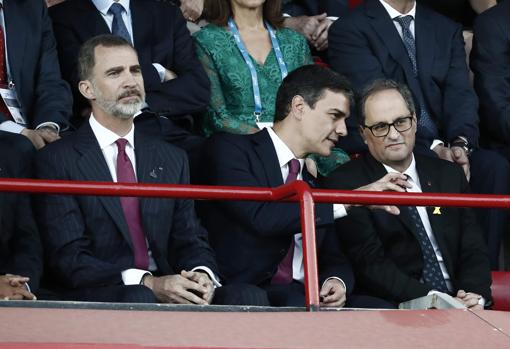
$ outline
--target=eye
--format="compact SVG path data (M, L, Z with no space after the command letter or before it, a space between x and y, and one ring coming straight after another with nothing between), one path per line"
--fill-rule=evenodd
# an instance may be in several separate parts
M385 129L389 126L385 123L381 123L377 124L373 126L372 125L372 130L378 132L378 131L382 131L387 130Z
M395 120L394 124L397 126L402 126L406 124L407 122L407 118L400 118L396 120Z

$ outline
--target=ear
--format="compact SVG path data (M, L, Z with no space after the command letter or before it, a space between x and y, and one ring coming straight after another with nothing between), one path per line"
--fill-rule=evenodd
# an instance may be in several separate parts
M296 119L301 120L303 115L306 104L302 96L298 95L297 95L295 96L294 96L291 102L291 113Z
M364 129L362 126L359 126L358 130L359 130L360 135L363 140L364 143L367 144L367 141L365 136Z
M91 100L95 100L96 98L94 89L91 82L88 80L83 80L79 82L78 87L80 92L86 99Z

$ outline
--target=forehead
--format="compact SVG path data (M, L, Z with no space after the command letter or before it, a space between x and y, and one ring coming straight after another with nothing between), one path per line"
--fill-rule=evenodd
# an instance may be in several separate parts
M408 116L410 112L402 95L396 89L389 89L387 90L379 91L372 95L366 100L364 108L365 108L366 124L371 124L381 122L391 122L399 117Z
M128 46L107 47L99 45L95 48L94 53L95 62L94 71L98 73L101 73L115 67L128 67L140 64L139 63L136 53L132 47Z

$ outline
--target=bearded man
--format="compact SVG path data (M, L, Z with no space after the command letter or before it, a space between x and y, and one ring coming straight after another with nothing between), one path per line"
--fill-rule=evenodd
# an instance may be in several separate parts
M45 195L41 197L37 205L37 215L47 256L47 269L51 275L52 287L60 299L84 301L119 302L162 302L196 304L224 303L230 303L225 287L219 287L216 262L206 237L207 233L197 221L193 200L181 199ZM73 135L56 142L39 153L36 166L38 177L47 179L135 183L174 184L187 184L189 180L188 162L185 152L155 137L150 137L135 129L133 118L145 102L144 84L139 61L136 52L130 44L122 38L110 35L100 35L84 43L79 55L80 93L91 102L92 112L88 122Z

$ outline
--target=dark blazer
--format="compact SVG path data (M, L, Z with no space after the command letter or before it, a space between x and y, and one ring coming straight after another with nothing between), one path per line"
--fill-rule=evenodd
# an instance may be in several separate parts
M504 1L496 6L484 12L476 18L474 29L473 49L471 55L471 67L474 73L475 88L480 100L480 111L483 136L489 140L502 145L510 152L510 105L509 101L510 95L510 23L508 19L510 15L510 1Z
M191 37L186 27L186 23L178 7L170 3L153 0L130 0L134 45L139 57L147 95L146 100L151 110L173 116L202 112L209 103L209 80L196 56ZM53 22L63 76L71 84L77 103L75 110L81 109L88 104L77 89L79 79L77 71L77 60L80 47L85 41L97 35L110 33L108 26L91 0L68 0L60 4L51 7L49 11ZM176 79L162 83L152 63L158 63L178 74Z
M328 16L343 17L348 11L348 0L292 0L287 2L284 6L283 12L288 14L292 16L313 16L321 14L325 12Z
M450 142L460 135L466 137L471 145L476 146L478 141L478 105L477 98L470 84L462 34L462 27L449 19L417 3L415 25L416 51L418 67L418 80L414 77L410 60L402 40L391 18L378 0L367 0L340 21L336 21L330 28L329 37L329 60L333 69L347 76L353 84L355 90L359 92L363 87L378 78L390 78L408 85L417 103L421 94L427 110L439 129L439 137L446 142ZM355 118L350 118L348 122L350 131L348 138L340 143L349 151L354 152L366 149L356 129ZM431 146L431 139L426 139L418 132L418 143L426 147Z
M420 282L423 266L422 254L414 226L408 212L404 207L400 208L400 215L394 216L382 210L372 210L362 207L350 209L348 216L337 221L337 231L353 265L358 285L363 292L395 302L401 302L427 295L432 288ZM450 207L440 207L441 214L434 214L435 207L428 207L427 211L433 231L442 254L455 292L461 289L482 295L488 302L491 298L490 287L491 282L488 256L482 232L471 209ZM423 192L464 193L468 190L468 184L460 167L439 159L415 155L417 170ZM387 173L383 165L367 154L342 166L325 180L324 187L338 189L353 189L372 182L382 177Z
M63 128L67 126L72 111L72 97L67 83L61 78L58 63L55 40L50 19L47 12L45 1L41 0L3 0L7 51L9 65L18 96L29 128L34 128L45 122L53 122L58 124ZM0 122L6 120L5 115L0 115Z
M88 288L100 286L121 284L121 271L134 266L131 240L119 198L113 197L47 195L41 197L37 204L37 216L45 249L48 257L49 268L66 288ZM207 266L215 273L217 269L213 254L207 242L206 231L198 224L192 200L179 199L140 198L140 206L143 228L158 269L158 274L164 275L178 273L183 269L189 270L197 266ZM37 156L36 169L38 177L48 179L113 182L100 147L87 121L76 134L44 147ZM146 136L135 130L136 173L139 183L170 184L187 184L189 180L187 158L183 151L161 140Z
M209 232L211 244L216 252L220 270L228 283L247 283L263 286L269 283L276 270L279 263L287 253L294 235L300 231L299 205L295 203L223 201L209 204L201 211L204 224ZM207 176L208 184L256 187L276 187L284 184L275 149L267 131L263 130L252 135L238 135L221 133L212 137L205 150L203 173ZM321 204L315 206L316 216L319 276L322 281L331 276L339 277L346 283L348 294L352 290L353 278L350 266L341 252L335 235L332 231L333 210L331 205ZM302 176L311 185L316 186L312 178L305 169Z
M37 292L42 271L42 249L38 230L34 218L28 194L0 192L0 275L7 273L29 277L29 285L32 292ZM0 131L0 168L0 178L28 178L30 165L25 154L18 153L18 148L13 148L12 144L16 142L30 142L23 136Z

